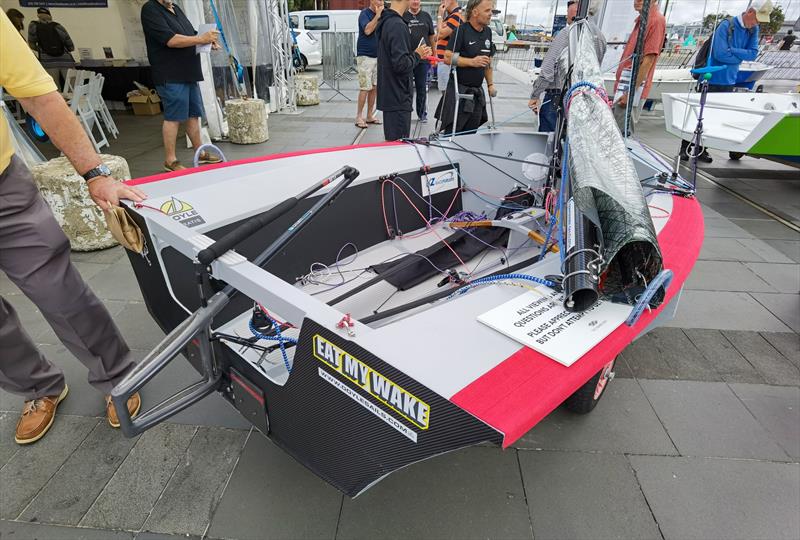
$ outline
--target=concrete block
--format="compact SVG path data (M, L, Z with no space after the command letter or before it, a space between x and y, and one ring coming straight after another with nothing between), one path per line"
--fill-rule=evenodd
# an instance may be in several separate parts
M225 111L229 128L229 138L232 143L241 144L252 144L263 143L269 139L268 126L268 112L263 99L232 99L225 102Z
M313 74L298 74L295 78L296 102L297 106L304 106L319 105L320 101L319 86L319 80L317 76Z
M60 157L32 167L31 171L42 195L52 210L59 224L69 239L74 251L92 251L117 245L107 228L106 221L102 211L92 201L85 181L75 170L66 157ZM101 158L111 170L114 177L120 180L127 180L131 178L130 171L126 160L119 156L103 154Z

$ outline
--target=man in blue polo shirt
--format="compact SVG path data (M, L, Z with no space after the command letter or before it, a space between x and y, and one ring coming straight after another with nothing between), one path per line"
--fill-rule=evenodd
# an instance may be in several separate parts
M384 7L383 0L371 0L369 7L362 10L358 20L359 32L357 42L357 51L356 55L359 90L355 125L362 129L367 128L367 124L381 124L375 115L375 108L377 93L377 55L378 41L376 32ZM367 116L366 123L362 114L366 102L367 106Z
M218 49L217 39L220 33L214 29L199 36L181 9L171 0L150 0L142 7L141 18L153 80L164 107L164 119L162 131L165 150L165 171L174 171L186 168L176 158L176 141L180 123L185 122L186 132L195 148L201 146L200 119L204 112L198 81L203 80L199 54L195 51L197 45L211 44L213 49ZM220 157L203 151L199 157L200 164L216 163L221 161Z

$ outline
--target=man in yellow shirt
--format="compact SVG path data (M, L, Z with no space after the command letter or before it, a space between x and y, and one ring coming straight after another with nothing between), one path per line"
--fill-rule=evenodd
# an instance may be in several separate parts
M49 208L41 197L29 171L20 158L15 156L8 127L0 118L0 268L37 306L68 350L88 367L91 384L107 395L106 406L109 423L118 428L119 422L108 395L117 382L123 378L134 365L127 346L102 302L93 294L70 261L70 244ZM54 81L44 70L5 14L0 14L0 85L32 115L80 174L87 180L89 192L94 202L104 209L124 198L140 201L145 197L142 192L114 179L95 151L87 136L57 90ZM40 439L52 425L58 404L68 393L63 372L40 353L22 327L13 307L0 296L0 388L23 396L26 401L16 429L15 441L24 445ZM131 414L137 413L141 402L137 394L127 403Z

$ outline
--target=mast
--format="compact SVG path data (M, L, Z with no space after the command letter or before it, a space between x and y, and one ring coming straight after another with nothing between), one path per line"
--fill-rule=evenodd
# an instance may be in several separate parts
M639 29L632 63L628 97L625 114L625 127L632 126L632 115L634 104L636 94L638 90L637 81L645 39L650 8L653 2L650 0L644 0L640 16ZM627 137L629 133L623 133L623 137ZM629 132L629 129L624 130Z

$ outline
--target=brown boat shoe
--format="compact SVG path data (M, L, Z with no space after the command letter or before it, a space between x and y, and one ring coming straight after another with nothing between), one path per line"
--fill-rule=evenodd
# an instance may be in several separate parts
M110 395L106 397L107 418L110 425L114 428L119 428L120 424L114 404ZM127 407L132 419L137 415L141 407L141 401L140 394L137 392L127 400Z
M21 445L29 444L37 441L43 437L52 426L57 408L59 403L64 400L68 393L68 388L66 385L60 395L52 396L48 396L31 400L25 402L21 415L16 427L15 438L15 442Z

